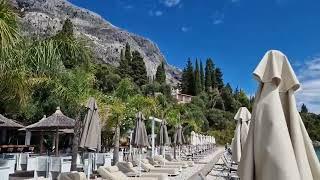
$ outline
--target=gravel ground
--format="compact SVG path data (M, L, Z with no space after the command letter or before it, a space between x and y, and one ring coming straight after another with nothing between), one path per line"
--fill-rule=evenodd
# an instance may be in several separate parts
M229 175L231 174L227 171L229 170L216 170L214 169L206 176L207 180L226 180L228 179L228 175ZM233 179L238 179L234 177L237 176L236 173L232 173L231 176L232 174ZM216 163L220 164L223 164L223 162L220 157L220 160ZM217 168L221 168L223 166L217 165L216 166Z

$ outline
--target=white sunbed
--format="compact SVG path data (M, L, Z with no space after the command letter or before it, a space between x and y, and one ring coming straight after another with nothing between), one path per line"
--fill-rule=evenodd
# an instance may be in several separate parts
M147 159L143 159L142 161L141 159L141 167L142 167L144 171L154 173L166 173L170 176L175 176L179 174L180 174L179 168L169 168L155 167L151 165Z
M103 166L99 167L97 171L102 178L108 180L133 180L138 179L135 177L129 177L124 174L124 173L119 170L117 166L101 167ZM145 177L141 176L143 177L139 177L139 180L159 180L159 178L157 177Z

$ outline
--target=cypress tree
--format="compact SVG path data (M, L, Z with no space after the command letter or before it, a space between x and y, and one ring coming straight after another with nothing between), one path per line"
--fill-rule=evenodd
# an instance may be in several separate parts
M67 18L64 23L61 31L60 34L68 37L73 37L73 25L72 21L68 18Z
M215 74L214 72L216 80L217 87L220 91L224 86L223 77L223 75L220 68L216 68L215 70Z
M187 70L188 69L184 68L182 73L182 77L180 87L181 92L184 94L188 94L189 80L188 82Z
M193 67L190 57L187 62L187 65L186 70L188 82L189 82L188 87L188 91L187 91L188 93L186 94L193 95L195 94L195 81Z
M130 68L129 63L129 62L126 57L125 54L126 48L124 51L122 48L120 55L120 60L118 70L121 77L124 78L129 77Z
M148 79L147 74L146 67L144 62L143 59L138 51L134 51L132 54L131 67L132 72L131 76L135 83L139 86L141 86L148 83Z
M212 79L213 67L213 63L210 57L209 60L208 58L206 62L205 73L205 90L208 92L212 90Z
M308 113L308 109L306 105L304 104L302 104L301 109L301 113Z
M194 95L198 95L201 91L201 86L200 71L198 61L196 58L196 66L194 72Z
M156 75L155 74L156 78L156 81L161 84L166 82L166 77L164 63L163 61L157 68Z
M205 86L204 84L205 80L205 78L203 66L201 59L200 62L200 73L201 87L201 91L203 91Z

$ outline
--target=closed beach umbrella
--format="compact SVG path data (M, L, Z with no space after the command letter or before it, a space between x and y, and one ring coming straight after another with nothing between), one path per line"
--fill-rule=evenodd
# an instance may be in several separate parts
M183 136L182 127L179 123L179 125L177 125L174 135L174 144L177 145L181 145L185 143L184 134Z
M131 143L133 147L137 148L141 148L145 147L150 146L148 140L148 138L146 130L144 121L145 119L142 113L140 112L139 111L136 115L136 121L132 137L132 139Z
M184 136L182 131L182 127L179 123L179 126L178 124L175 130L174 137L174 141L173 143L175 146L179 146L179 158L180 156L180 146L186 143L185 142ZM176 151L176 147L175 150ZM176 154L176 152L174 153Z
M157 144L160 146L166 146L170 144L168 135L167 130L166 121L165 119L163 120L162 121L160 125L160 130L158 134L157 135ZM165 152L162 153L165 154Z
M247 108L245 107L240 107L238 111L234 117L235 120L237 120L237 124L235 133L234 137L234 141L232 144L232 160L237 163L240 162L241 154L241 152L245 144L249 128L249 122L251 118L251 114Z
M139 111L136 115L136 121L134 129L132 136L131 145L136 148L140 148L141 151L139 155L139 172L141 172L141 158L142 148L150 146L149 141L148 143L148 138L146 130L144 121L145 119L142 113L140 112Z
M320 165L308 134L297 109L294 93L300 88L300 84L286 56L278 51L273 50L267 52L253 73L255 77L260 84L256 94L249 131L245 146L242 153L239 170L240 179L249 180L320 180Z
M90 97L88 101L86 106L87 110L87 114L85 116L84 122L84 126L82 132L80 143L79 147L87 149L93 151L100 151L101 149L101 129L100 120L98 112L98 107L96 102L94 98Z

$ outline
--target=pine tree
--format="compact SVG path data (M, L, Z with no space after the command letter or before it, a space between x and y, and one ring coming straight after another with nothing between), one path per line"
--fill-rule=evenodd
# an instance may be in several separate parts
M223 75L220 68L216 68L215 71L215 76L218 90L219 89L220 90L224 87L223 76Z
M122 48L120 55L120 60L118 69L119 73L122 78L126 78L129 77L130 69L129 61L127 59L125 55L125 50L127 53L127 47L124 51ZM129 48L130 50L130 47Z
M204 89L205 85L205 78L203 66L201 59L200 62L200 74L201 86L201 90L202 92L205 88Z
M208 92L212 90L212 79L213 67L213 63L210 57L209 60L208 58L206 62L205 73L205 90Z
M200 71L198 61L196 58L196 66L194 72L194 95L196 95L200 94L201 90L201 86Z
M301 113L308 113L308 109L306 105L304 104L302 104L301 109Z
M132 54L132 61L131 66L132 72L131 76L135 83L139 86L141 86L148 83L148 79L147 74L146 67L142 57L138 51L134 51Z
M159 83L161 84L166 82L166 77L164 64L163 62L157 67L156 76L155 74L156 78L155 80Z

